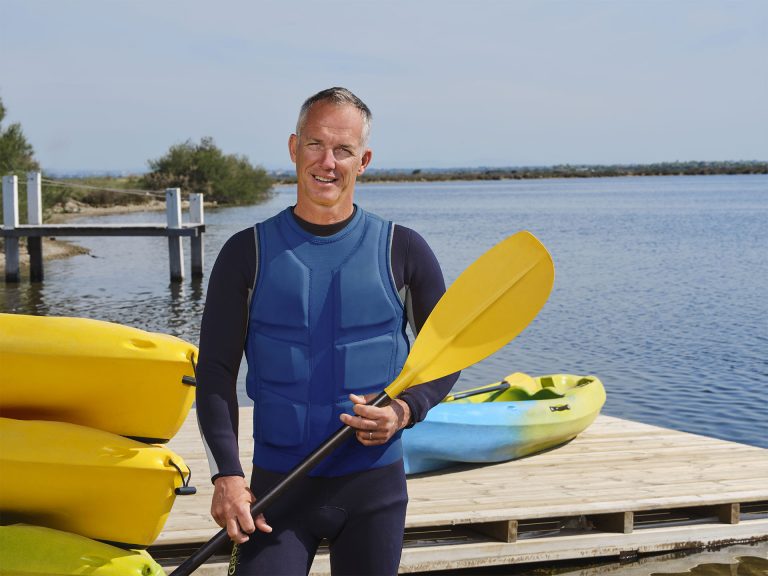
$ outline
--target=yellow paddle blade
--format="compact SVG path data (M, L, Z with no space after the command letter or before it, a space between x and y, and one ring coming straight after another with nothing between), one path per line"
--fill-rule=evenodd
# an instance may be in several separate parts
M462 273L449 288L437 304L419 332L401 373L384 391L393 399L407 388L448 375L478 362L504 346L522 331L540 311L550 294L554 280L554 267L550 254L534 235L526 231L521 231L509 237L483 254Z

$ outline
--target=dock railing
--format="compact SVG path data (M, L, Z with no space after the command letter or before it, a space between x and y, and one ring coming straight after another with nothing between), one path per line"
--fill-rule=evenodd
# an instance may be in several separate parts
M204 195L200 193L189 193L189 223L182 222L181 188L169 188L165 190L166 206L166 224L42 224L42 178L39 172L30 172L27 176L27 224L19 224L18 177L14 175L4 176L2 181L3 203L3 225L0 229L0 235L5 241L5 281L11 283L20 282L19 238L26 237L30 260L30 281L40 281L44 280L42 240L46 237L107 236L163 236L168 237L170 277L172 282L181 282L185 276L182 237L190 237L191 273L193 277L202 277L204 261Z

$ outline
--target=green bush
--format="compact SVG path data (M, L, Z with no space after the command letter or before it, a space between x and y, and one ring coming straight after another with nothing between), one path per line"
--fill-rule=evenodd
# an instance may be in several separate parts
M38 162L34 159L34 151L32 145L28 143L21 127L20 123L14 123L5 128L1 125L5 118L6 110L0 98L0 175L4 176L11 174L22 175L29 171L35 170L39 168Z
M184 193L204 193L207 201L213 201L224 204L247 204L259 202L268 198L271 192L272 181L262 167L253 167L244 156L226 155L216 146L212 138L204 137L198 144L188 140L184 143L173 145L165 155L158 159L149 161L150 172L142 178L142 187L157 190L173 187L181 188Z

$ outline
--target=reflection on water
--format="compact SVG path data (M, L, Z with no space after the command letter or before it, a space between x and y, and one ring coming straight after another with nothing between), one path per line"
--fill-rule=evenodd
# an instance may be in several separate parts
M768 576L768 541L752 544L736 545L719 549L696 552L685 551L641 557L633 562L625 563L610 561L595 563L594 558L581 561L567 561L542 565L512 565L434 572L428 573L437 576L608 576ZM574 564L581 564L581 568L574 568Z
M685 572L655 572L650 576L768 576L768 559L749 556L736 558L736 563L722 564L701 564Z

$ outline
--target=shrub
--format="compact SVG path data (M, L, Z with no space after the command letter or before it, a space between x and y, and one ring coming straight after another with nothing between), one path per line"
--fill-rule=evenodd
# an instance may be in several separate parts
M188 140L184 143L173 145L165 155L148 163L151 171L142 178L142 187L152 189L181 188L184 193L193 192L204 193L207 200L214 201L225 204L244 204L261 202L270 196L272 182L263 168L252 166L244 156L226 155L216 146L212 138L204 137L198 144Z

